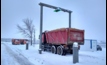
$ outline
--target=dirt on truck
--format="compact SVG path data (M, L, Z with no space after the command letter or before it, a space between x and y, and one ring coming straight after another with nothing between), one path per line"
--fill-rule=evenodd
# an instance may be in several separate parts
M43 51L50 51L55 54L64 55L66 55L66 53L71 53L72 55L73 51L73 43L76 42L78 43L78 51L80 49L80 45L84 45L84 30L77 29L73 28L62 28L58 29L49 31L46 31L42 33L42 47L41 47Z

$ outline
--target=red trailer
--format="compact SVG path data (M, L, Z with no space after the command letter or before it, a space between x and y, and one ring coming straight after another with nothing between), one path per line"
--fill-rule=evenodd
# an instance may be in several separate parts
M12 39L12 44L14 45L25 44L26 44L27 39Z
M73 28L62 28L58 29L49 31L46 31L42 33L42 50L45 50L43 51L47 50L51 51L53 53L61 55L66 55L67 51L68 52L72 53L73 52L72 49L73 43L76 42L79 44L78 49L80 48L80 45L84 45L84 30L81 30Z

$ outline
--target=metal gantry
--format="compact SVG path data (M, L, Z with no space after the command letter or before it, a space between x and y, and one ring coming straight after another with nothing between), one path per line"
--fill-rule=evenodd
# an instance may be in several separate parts
M43 6L54 9L60 8L61 10L61 11L69 13L69 28L71 28L71 15L72 11L62 8L54 6L47 4L39 2L41 3L39 3L40 7L40 37L39 50L39 54L42 54L42 48L41 50L42 40L42 33L43 21Z

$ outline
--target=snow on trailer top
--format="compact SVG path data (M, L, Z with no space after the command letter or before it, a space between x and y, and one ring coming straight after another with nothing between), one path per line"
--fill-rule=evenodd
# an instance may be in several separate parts
M57 31L59 30L62 31L66 29L68 29L70 28L60 28L58 29L48 31L44 31L46 32ZM69 29L72 30L83 31L85 31L80 29L75 28L71 28Z

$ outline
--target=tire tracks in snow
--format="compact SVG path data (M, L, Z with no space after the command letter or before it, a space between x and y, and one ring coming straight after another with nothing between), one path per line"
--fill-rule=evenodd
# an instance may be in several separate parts
M1 50L1 65L20 65L12 55L11 57L11 53L10 55L7 50L5 45L2 44L1 47L2 47Z
M33 64L25 57L21 54L17 54L13 51L5 44L2 45L5 45L8 52L11 56L13 56L20 65L35 65Z
M106 63L105 59L103 59L101 58L88 55L79 54L80 58L81 58L85 61L87 62L85 63L90 63L100 65L106 65ZM91 58L93 61L90 61ZM102 62L103 60L103 64Z

